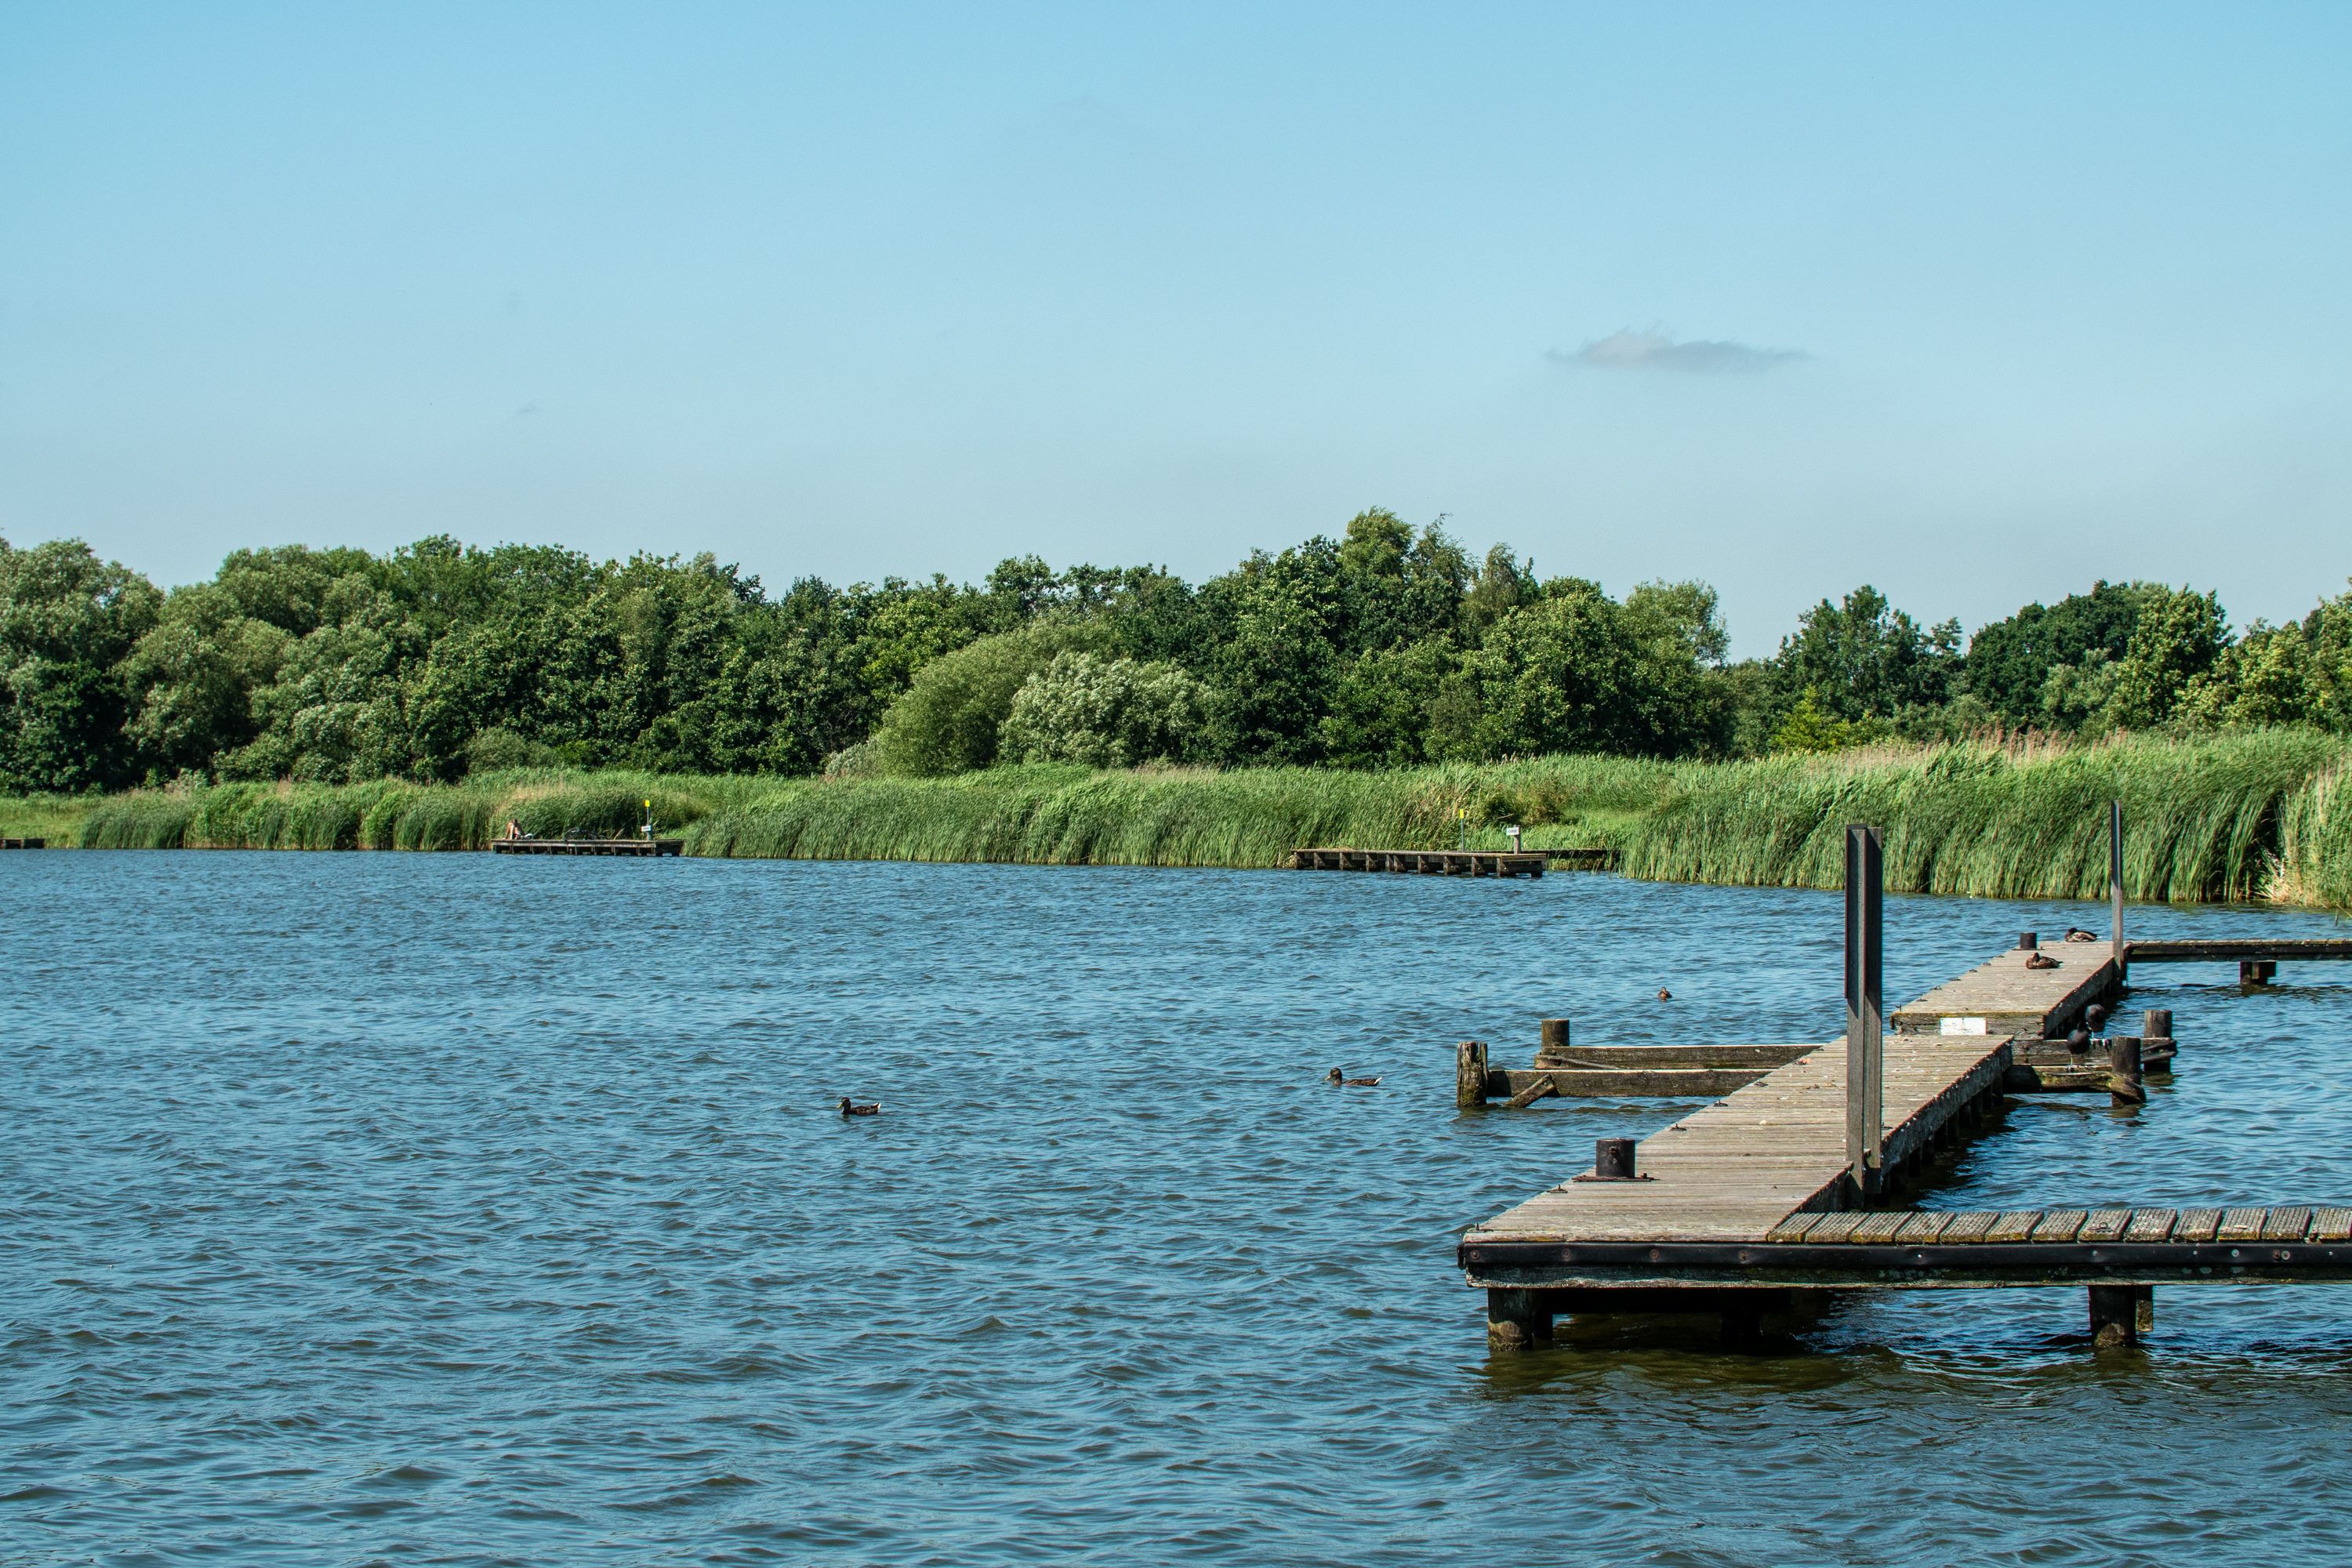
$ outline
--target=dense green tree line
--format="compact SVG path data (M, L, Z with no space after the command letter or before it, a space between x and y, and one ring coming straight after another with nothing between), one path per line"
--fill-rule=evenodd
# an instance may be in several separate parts
M2232 633L2214 595L2145 584L2107 584L1980 629L1965 647L1957 621L1924 626L1867 586L1807 611L1772 659L1732 664L1714 592L1700 583L1644 584L1617 600L1583 578L1542 578L1503 545L1476 559L1447 534L1375 510L1280 553L1259 552L1197 586L1152 567L1052 569L1034 556L1005 561L979 586L891 580L841 588L804 577L779 595L708 555L604 562L553 546L476 548L439 536L383 554L297 546L234 552L210 581L165 591L75 540L0 549L0 787L67 792L178 779L449 779L480 767L538 762L719 773L947 772L1012 761L1285 763L1363 767L1572 751L1666 757L1731 755L2007 726L2071 731L2291 722L2352 729L2352 595L2322 604L2303 623Z

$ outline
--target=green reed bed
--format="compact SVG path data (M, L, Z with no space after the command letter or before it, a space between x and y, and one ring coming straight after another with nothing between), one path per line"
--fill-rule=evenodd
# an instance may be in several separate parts
M190 848L468 850L484 848L512 822L538 837L635 835L650 798L656 827L673 834L730 800L749 800L744 780L671 778L626 773L569 773L555 770L517 770L449 784L424 785L384 780L358 784L236 784L186 790L137 791L108 798L87 810L75 842L89 848Z
M1899 890L2008 897L2099 898L2107 887L2107 802L2121 798L2126 813L2125 891L2134 899L2209 901L2274 896L2343 903L2343 823L2328 816L2321 791L2350 751L2343 741L2300 731L2252 731L2194 741L2145 740L2037 752L1964 744L1908 752L1780 759L1680 772L1677 791L1621 835L1622 868L1637 877L1741 885L1841 886L1845 823L1870 822L1885 828L1886 886Z
M1611 845L1633 877L1727 884L1835 888L1843 879L1843 826L1862 820L1885 828L1887 886L1900 890L2009 897L2100 898L2105 889L2107 801L2126 802L2126 889L2132 898L2198 901L2257 898L2352 909L2352 743L2304 730L2036 748L1968 744L1705 765L1574 755L1371 773L1297 769L1012 767L942 779L790 780L519 768L446 784L244 784L15 804L23 819L79 825L46 836L91 847L481 849L513 822L537 837L634 835L650 798L656 825L699 856L1270 868L1302 845L1499 848L1506 824L1522 824L1528 846Z
M1293 768L1222 771L1178 768L1108 771L1047 766L1005 768L941 779L876 779L808 784L712 816L689 841L695 853L724 856L1269 868L1301 846L1345 844L1388 847L1440 847L1458 843L1465 826L1475 847L1500 847L1506 822L1561 823L1552 838L1570 838L1582 809L1624 812L1649 805L1673 776L1664 764L1622 759L1557 758L1486 766L1452 765L1381 773Z

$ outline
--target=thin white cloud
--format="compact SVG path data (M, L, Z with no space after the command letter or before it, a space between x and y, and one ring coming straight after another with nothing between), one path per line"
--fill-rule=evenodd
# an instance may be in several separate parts
M1553 350L1546 356L1559 363L1618 370L1661 370L1694 374L1760 373L1810 358L1801 350L1759 348L1728 341L1675 341L1661 331L1637 331L1628 329L1587 342L1572 353Z

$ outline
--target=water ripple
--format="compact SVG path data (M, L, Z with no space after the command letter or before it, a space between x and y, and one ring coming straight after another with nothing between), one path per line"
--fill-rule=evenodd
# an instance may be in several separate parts
M0 1294L0 1557L31 1564L215 1557L251 1563L1417 1563L1476 1555L1651 1563L2254 1561L2347 1552L2331 1455L2352 1414L2352 1295L2323 1289L2168 1289L2147 1354L2087 1355L2078 1289L1846 1297L1759 1356L1726 1356L1708 1321L1578 1320L1547 1354L1488 1361L1481 1302L1450 1266L1454 1234L1680 1108L1581 1102L1465 1117L1450 1109L1453 1041L1480 1037L1518 1059L1539 1016L1570 1015L1591 1040L1827 1038L1838 1026L1836 897L1554 877L1538 883L1005 867L497 861L487 857L76 853L0 858L0 925L18 983L0 1003L9 1147ZM2213 1203L2352 1196L2352 1108L2340 1089L2352 977L2315 967L2246 996L2219 970L2154 971L2137 1005L2173 1005L2189 1043L2184 1073L2136 1116L2074 1100L2025 1103L1958 1163L1937 1204ZM2081 907L1900 899L1889 910L1889 990L1908 995ZM2330 921L2253 910L2136 910L2142 935L2333 931ZM1379 1089L1330 1091L1330 1066L1382 1075ZM845 1122L840 1095L882 1099L882 1117Z

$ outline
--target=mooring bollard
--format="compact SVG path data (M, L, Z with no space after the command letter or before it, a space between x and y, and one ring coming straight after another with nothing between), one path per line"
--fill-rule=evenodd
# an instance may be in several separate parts
M2017 944L2020 950L2038 950L2038 931L2021 931Z
M1486 1097L1487 1051L1485 1042L1466 1040L1458 1043L1456 1049L1456 1093L1458 1110L1483 1106Z
M2119 1108L2144 1104L2146 1100L2142 1069L2142 1039L2137 1037L2120 1036L2110 1038L2109 1045L2111 1105Z
M1549 1058L1566 1056L1570 1051L1571 1042L1570 1020L1564 1018L1547 1018L1540 1021L1539 1056Z
M1596 1140L1595 1174L1601 1181L1632 1181L1637 1179L1635 1165L1636 1140L1619 1138Z

